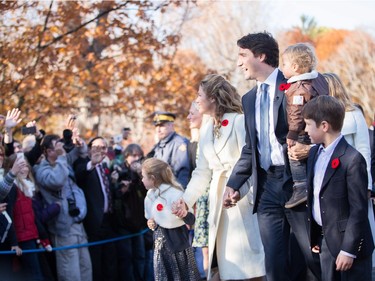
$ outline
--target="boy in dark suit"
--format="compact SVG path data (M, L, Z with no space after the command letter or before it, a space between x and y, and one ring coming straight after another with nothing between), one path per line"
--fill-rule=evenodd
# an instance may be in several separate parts
M306 125L306 131L315 145L310 151L307 165L308 173L308 204L309 210L308 215L310 242L313 249L320 251L320 255L322 275L322 281L351 280L355 281L362 280L371 280L372 254L374 247L370 226L367 217L367 173L365 160L360 153L347 143L341 134L341 130L345 113L344 105L335 98L328 96L319 96L305 105L302 112Z

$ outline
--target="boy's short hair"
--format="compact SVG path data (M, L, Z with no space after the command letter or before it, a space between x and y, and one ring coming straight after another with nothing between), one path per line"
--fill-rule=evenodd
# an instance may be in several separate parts
M343 122L345 115L345 108L343 103L337 99L331 96L327 96L323 95L324 96L319 96L306 103L302 110L302 115L304 119L309 119L314 120L318 127L323 120L330 124L333 130L337 132L342 130Z
M311 44L307 43L297 43L286 48L282 55L284 56L285 55L289 58L291 62L297 64L298 66L298 73L302 74L303 73L307 73L313 71L316 67L317 63L317 59L314 48Z

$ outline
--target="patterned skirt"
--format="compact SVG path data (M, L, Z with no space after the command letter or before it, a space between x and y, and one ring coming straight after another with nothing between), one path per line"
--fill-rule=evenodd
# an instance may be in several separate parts
M197 200L196 205L196 219L194 227L194 236L192 246L195 247L208 247L208 239L209 227L207 219L209 214L208 199L209 187L208 187L203 195Z
M200 280L200 275L197 268L192 247L189 247L183 251L179 252L172 252L169 248L166 239L165 235L163 233L163 229L159 226L154 232L154 269L155 281L193 281ZM172 243L174 241L169 241Z

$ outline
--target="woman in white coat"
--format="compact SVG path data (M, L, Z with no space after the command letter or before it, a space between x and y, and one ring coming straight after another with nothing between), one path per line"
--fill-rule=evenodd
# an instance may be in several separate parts
M341 132L347 142L361 153L366 160L368 176L368 186L369 194L372 189L371 162L371 152L368 128L364 115L360 108L353 103L342 82L336 74L332 73L324 73L323 75L328 83L330 95L338 99L344 103L346 110L343 125ZM374 241L375 241L375 224L372 201L369 198L368 203L369 207L368 214L369 221L371 228ZM375 267L375 251L373 254L373 267Z
M196 102L199 108L200 113L210 115L209 119L202 127L200 131L199 150L197 166L193 173L182 200L179 203L179 208L185 207L183 200L190 209L205 190L209 184L209 214L208 218L209 228L209 256L208 279L214 274L213 268L217 266L219 274L214 276L223 280L261 280L265 274L263 245L260 237L257 219L253 214L252 195L250 188L251 181L241 188L242 198L234 208L226 209L222 208L222 199L227 181L245 143L245 128L240 97L235 89L223 76L212 74L207 76L201 81Z

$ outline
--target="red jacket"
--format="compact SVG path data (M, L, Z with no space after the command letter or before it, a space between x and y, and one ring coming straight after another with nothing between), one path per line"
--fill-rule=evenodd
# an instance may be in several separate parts
M35 217L34 212L32 206L32 199L25 196L17 187L17 194L16 201L14 205L13 214L13 222L18 242L26 241L38 238L38 231L35 222Z

